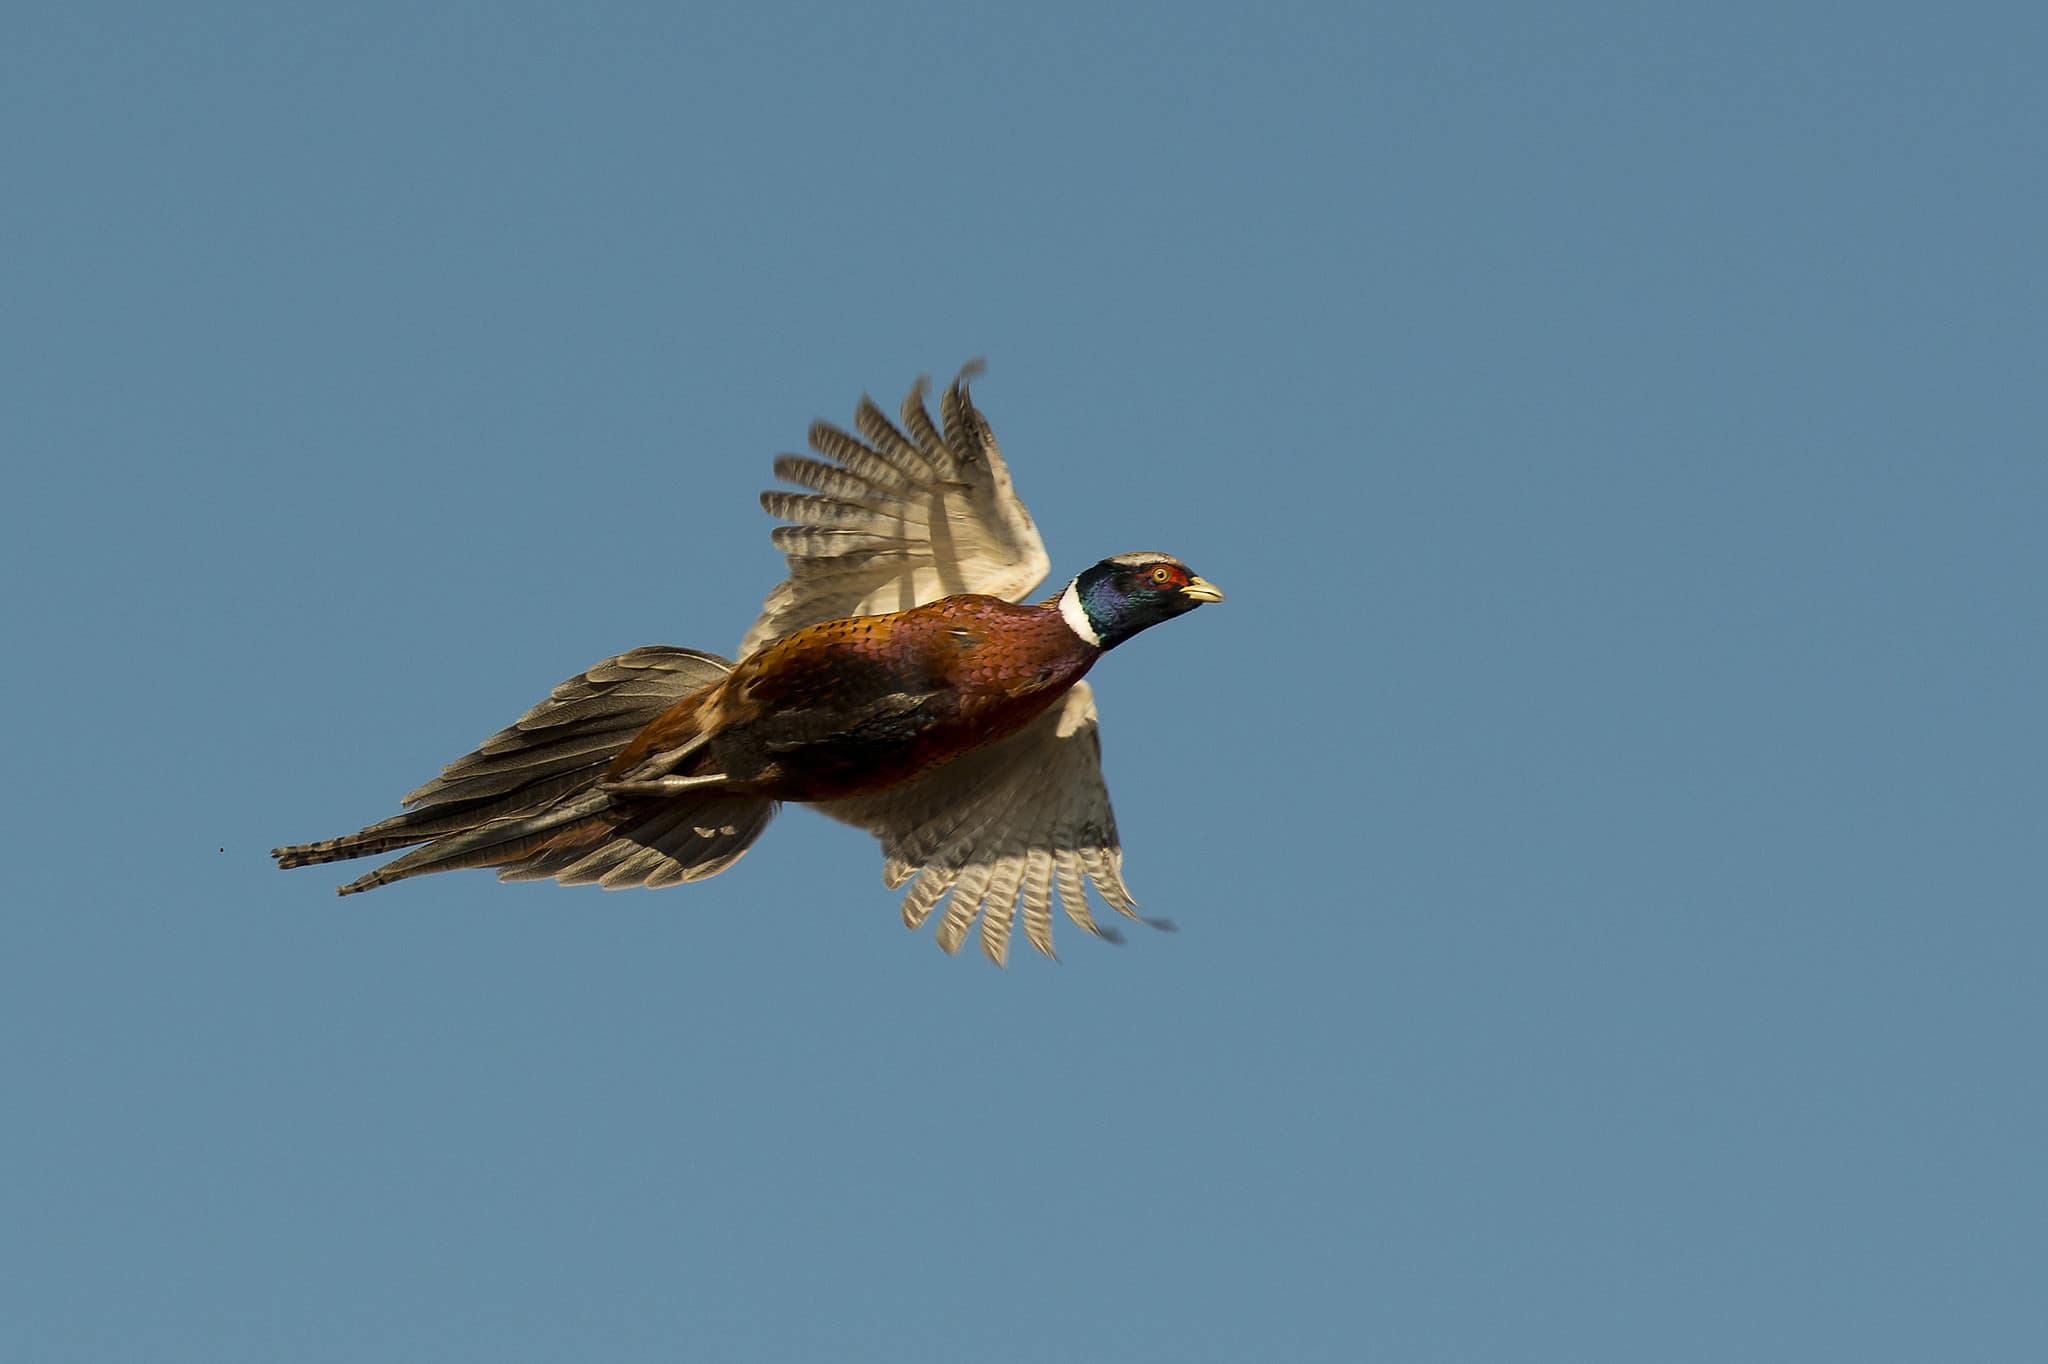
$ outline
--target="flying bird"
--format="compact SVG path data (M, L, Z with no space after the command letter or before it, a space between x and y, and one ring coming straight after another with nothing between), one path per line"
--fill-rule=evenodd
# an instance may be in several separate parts
M1037 604L1024 604L1051 564L990 429L968 392L973 365L945 389L935 424L921 378L902 403L900 427L863 397L851 433L821 421L808 432L815 458L783 454L773 465L776 478L810 491L762 493L789 570L740 644L738 663L695 649L649 645L606 659L556 687L548 698L405 798L406 811L343 837L272 850L282 869L412 849L338 889L345 896L434 871L493 866L503 880L546 878L613 889L704 880L733 865L761 835L781 802L799 802L877 836L888 887L909 886L901 916L913 930L938 910L937 944L956 953L978 916L982 951L1001 965L1019 908L1026 939L1052 957L1052 897L1082 930L1116 939L1090 915L1086 884L1123 915L1140 918L1121 874L1121 848L1101 769L1096 707L1084 677L1108 649L1224 594L1173 556L1145 551L1100 560Z

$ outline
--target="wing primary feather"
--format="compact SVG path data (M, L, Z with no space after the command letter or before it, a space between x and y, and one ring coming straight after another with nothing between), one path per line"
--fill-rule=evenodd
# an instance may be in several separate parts
M1053 867L1051 854L1046 849L1034 847L1028 851L1022 895L1022 917L1027 938L1037 950L1049 958L1058 960L1052 936L1050 908Z
M944 877L930 874L929 870L916 879L902 904L902 915L905 927L914 931L921 926L938 900L950 886L950 880Z
M940 479L949 482L959 482L963 474L957 460L934 426L925 402L929 387L929 379L921 376L904 399L901 412L904 428Z
M1070 919L1086 932L1109 941L1121 944L1124 939L1116 930L1099 924L1093 917L1087 904L1082 871L1078 856L1072 849L1062 849L1054 855L1061 906Z
M946 911L937 930L938 945L949 954L956 953L963 941L968 928L979 911L990 880L991 867L983 861L967 864L960 872L953 885Z
M820 420L813 423L807 432L807 440L813 450L880 485L900 493L912 492L928 480L930 476L921 459L911 463L893 457L894 452L872 448L853 435L831 423Z
M787 554L837 556L853 551L886 549L896 543L893 537L860 531L792 525L775 527L771 532L771 543Z
M908 490L899 478L894 486L884 482L869 472L792 454L783 454L774 461L773 469L775 477L825 495L871 507L878 510L892 507L902 502L901 492ZM863 451L864 458L876 471L882 468L881 461Z
M945 442L963 462L978 462L987 444L987 427L971 400L968 381L981 371L980 361L970 361L944 392L941 403L941 412Z
M869 531L900 542L908 517L897 508L877 508L828 496L772 491L761 493L761 505L771 514L797 525Z
M864 395L856 409L855 428L872 443L872 453L897 469L913 486L927 486L939 476L920 451L882 412L869 396Z
M1110 906L1130 918L1143 919L1137 912L1137 902L1130 894L1120 875L1116 859L1101 846L1085 845L1078 850L1082 866Z
M1026 854L1012 853L1003 857L996 865L984 898L982 917L981 943L984 953L1000 967L1006 964L1007 948L1016 907L1016 897L1025 870Z

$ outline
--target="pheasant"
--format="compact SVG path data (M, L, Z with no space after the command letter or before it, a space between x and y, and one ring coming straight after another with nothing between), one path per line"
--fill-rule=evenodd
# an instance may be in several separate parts
M913 930L941 906L937 944L956 953L978 916L982 951L1002 965L1019 908L1027 940L1052 957L1051 898L1086 932L1119 938L1089 913L1086 884L1123 915L1140 918L1121 874L1121 849L1100 768L1096 710L1084 676L1108 649L1224 594L1172 555L1134 552L1099 561L1040 603L1021 604L1051 565L987 423L968 393L973 366L946 388L935 424L920 379L902 403L900 428L863 397L851 433L819 421L808 434L817 459L787 454L774 461L777 478L811 491L761 494L789 568L740 646L738 663L695 649L648 645L607 659L556 687L548 698L405 798L406 811L346 836L272 851L282 869L412 849L338 889L344 896L443 869L494 867L502 880L546 878L613 889L704 880L734 864L763 832L781 802L800 802L877 836L890 888L910 883L901 916Z

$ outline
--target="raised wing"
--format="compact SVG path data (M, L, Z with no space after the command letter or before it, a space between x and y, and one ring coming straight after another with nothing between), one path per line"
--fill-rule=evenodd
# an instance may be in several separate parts
M1021 601L1042 581L1051 566L1042 539L1014 489L995 437L970 398L967 382L979 369L971 364L944 390L940 425L935 426L925 404L927 381L921 378L903 401L901 430L864 396L856 412L857 436L821 421L810 427L809 445L823 460L783 454L774 463L775 476L812 492L764 491L761 504L772 515L792 524L775 527L771 540L787 557L789 576L773 590L739 648L742 659L764 643L804 626L847 616L892 612L957 593L981 593Z
M983 953L1004 964L1014 919L1020 903L1026 937L1039 951L1052 957L1051 904L1055 887L1066 915L1089 933L1120 942L1120 934L1095 922L1085 900L1089 881L1113 908L1137 920L1136 905L1120 875L1121 849L1100 765L1100 745L1091 688L1083 681L1027 728L996 744L968 753L918 780L879 795L817 804L814 809L877 835L887 859L883 878L891 888L912 882L902 910L906 926L915 929L944 902L936 937L943 950L955 953L978 915ZM1157 927L1171 927L1165 921L1141 920Z

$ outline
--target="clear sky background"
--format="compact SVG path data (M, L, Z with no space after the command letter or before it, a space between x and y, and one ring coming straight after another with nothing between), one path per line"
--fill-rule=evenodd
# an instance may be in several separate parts
M0 377L9 740L0 1001L0 1357L9 1361L718 1360L2022 1361L2048 1358L2046 514L2048 510L2048 22L2037 5L12 4L0 24ZM1062 930L1063 961L951 959L901 928L871 840L797 809L715 882L614 895L458 873L338 902L339 868L278 874L269 847L351 830L588 662L642 642L731 650L781 570L753 496L808 425L984 354L988 410L1063 579L1108 553L1166 548L1228 589L1230 601L1137 639L1096 672L1108 768L1136 894L1181 927L1115 948Z

